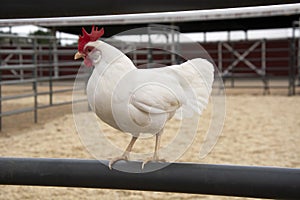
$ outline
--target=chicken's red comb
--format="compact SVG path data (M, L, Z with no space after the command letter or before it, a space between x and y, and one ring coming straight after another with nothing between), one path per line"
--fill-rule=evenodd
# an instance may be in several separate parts
M90 35L82 26L82 37L81 35L79 36L78 45L78 51L81 52L83 51L85 45L89 42L98 40L104 33L104 29L102 28L99 30L98 31L98 27L93 26Z

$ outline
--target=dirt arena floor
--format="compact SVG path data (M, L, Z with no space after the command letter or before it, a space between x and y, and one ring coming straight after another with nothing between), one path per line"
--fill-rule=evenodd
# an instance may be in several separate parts
M290 97L286 95L287 90L279 91L271 91L271 95L262 95L262 90L248 91L240 89L228 89L226 93L226 117L223 130L217 144L211 153L203 159L199 159L199 146L203 139L203 132L207 129L206 125L199 127L198 133L191 146L177 162L193 162L200 163L275 166L300 168L300 95ZM38 110L38 123L34 125L32 112L12 116L3 118L3 129L0 133L0 156L7 157L36 157L59 158L78 158L93 159L81 142L75 128L72 112L71 105L65 105ZM39 200L47 200L54 199L58 200L75 199L86 200L101 199L105 200L120 199L147 199L246 199L244 198L186 194L119 190L97 189L68 188L22 186L2 186L0 188L0 200ZM3 102L3 109L9 110L32 105L32 98L21 100ZM127 144L128 137L124 141L122 134L108 128L104 130L114 142L120 142L122 147ZM146 148L152 150L155 139L137 142L135 149L137 152ZM168 134L177 126L172 121L166 128L166 135L162 137L162 146L168 139ZM55 96L56 101L71 100L71 93L62 93ZM208 124L210 116L205 111L199 123ZM25 90L19 88L3 90L7 95ZM48 97L40 97L39 102L48 101Z

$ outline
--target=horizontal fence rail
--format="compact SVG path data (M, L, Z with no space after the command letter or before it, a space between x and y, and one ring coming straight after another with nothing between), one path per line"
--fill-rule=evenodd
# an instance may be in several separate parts
M145 173L128 173L110 169L96 160L60 159L32 158L2 158L0 160L0 184L7 185L23 185L46 186L78 187L93 188L123 189L136 190L173 192L201 194L221 195L247 197L285 199L300 199L300 169L292 168L261 167L247 166L218 165L183 163L174 163L157 171ZM115 167L126 165L138 171L142 171L140 162L116 162ZM145 166L146 169L152 165L164 165L161 163L150 163ZM105 163L109 161L101 161Z

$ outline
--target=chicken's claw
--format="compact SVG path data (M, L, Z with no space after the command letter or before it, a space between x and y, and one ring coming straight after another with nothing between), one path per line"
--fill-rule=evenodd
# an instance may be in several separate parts
M144 169L145 164L149 163L150 162L166 162L166 160L165 159L161 159L156 156L152 156L154 157L150 157L143 161L142 165L142 169Z
M112 169L112 165L117 162L117 161L122 160L128 161L128 156L129 158L128 154L124 154L115 158L111 159L108 166L111 171Z

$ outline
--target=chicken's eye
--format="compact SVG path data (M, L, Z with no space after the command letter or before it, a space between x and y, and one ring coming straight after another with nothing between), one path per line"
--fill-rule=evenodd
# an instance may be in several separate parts
M89 53L95 48L93 47L87 47L86 49L87 53Z

